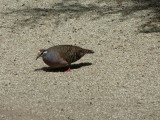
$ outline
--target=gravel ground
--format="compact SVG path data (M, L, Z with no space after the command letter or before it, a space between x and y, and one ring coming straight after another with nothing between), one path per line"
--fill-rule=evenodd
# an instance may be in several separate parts
M137 3L129 2L122 2L122 6L114 1L108 2L104 0L79 0L75 1L69 0L64 1L60 0L32 0L28 1L24 0L0 0L0 68L0 120L66 120L64 119L75 120L139 120L145 119L148 120L160 120L160 36L159 32L143 32L144 28L147 29L148 19L152 18L155 14L151 8L147 9L144 7L131 7ZM41 59L35 60L39 49L46 48L56 45L62 44L70 44L94 50L94 54L85 56L80 60L74 63L71 72L66 72L62 69L55 71L46 66ZM158 22L151 25L159 25Z

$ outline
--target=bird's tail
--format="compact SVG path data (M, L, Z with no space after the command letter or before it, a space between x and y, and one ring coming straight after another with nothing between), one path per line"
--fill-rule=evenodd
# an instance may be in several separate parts
M92 53L93 55L94 51L93 50L85 49L82 51L85 53L91 54Z

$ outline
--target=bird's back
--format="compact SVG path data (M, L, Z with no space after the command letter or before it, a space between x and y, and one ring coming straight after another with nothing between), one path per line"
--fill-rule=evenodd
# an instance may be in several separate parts
M77 61L78 60L87 53L94 53L92 50L84 49L77 46L67 45L56 45L58 46L54 46L48 49L47 51L49 51L51 53L56 53L62 58L70 64L73 62Z

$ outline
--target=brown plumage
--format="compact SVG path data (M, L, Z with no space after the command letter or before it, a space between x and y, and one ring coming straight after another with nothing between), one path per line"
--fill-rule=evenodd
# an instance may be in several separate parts
M72 63L78 60L86 54L95 53L92 50L84 49L80 47L76 46L68 45L59 45L51 47L46 50L43 49L39 51L39 56L36 58L42 57L44 62L48 65L52 67L52 68L56 68L63 67L69 65L70 67L71 63ZM69 69L68 72L70 69L69 67Z

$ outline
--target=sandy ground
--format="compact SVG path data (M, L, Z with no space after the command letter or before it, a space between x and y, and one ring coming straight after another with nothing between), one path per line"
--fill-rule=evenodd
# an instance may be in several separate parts
M64 1L60 0L32 0L28 1L24 0L1 0L0 3L0 75L0 120L76 120L143 120L160 120L160 77L159 73L160 67L160 36L159 32L155 32L143 33L140 27L144 25L154 14L151 9L137 10L129 7L136 3L128 2L122 2L123 7L118 5L115 1L110 2L94 0L93 1L79 0L75 1L69 0ZM71 44L94 50L96 52L92 55L87 55L72 65L72 72L66 72L62 69L57 71L52 70L40 59L36 61L35 59L39 49L46 48L56 45L62 44ZM122 9L126 7L130 9Z

